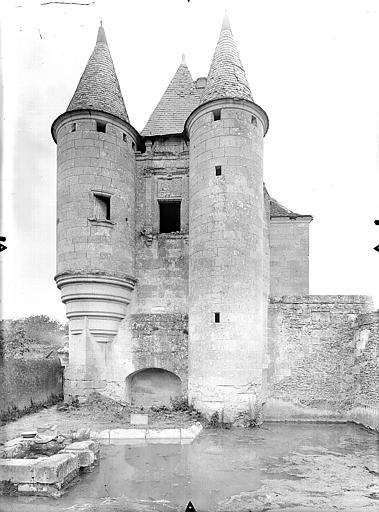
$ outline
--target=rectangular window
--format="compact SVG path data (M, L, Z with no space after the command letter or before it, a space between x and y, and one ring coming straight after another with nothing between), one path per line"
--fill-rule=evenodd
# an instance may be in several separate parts
M221 176L221 166L215 166L215 172L216 176Z
M106 131L106 123L102 121L98 121L96 122L97 124L97 131L100 132L105 133Z
M221 109L218 109L213 111L213 120L216 121L220 120L221 118Z
M180 232L181 226L181 217L180 213L181 207L181 201L159 201L160 227L160 233Z
M254 116L252 116L251 121L251 123L255 126L257 126L257 118Z
M111 197L107 195L103 195L98 193L94 193L94 198L95 202L94 209L94 215L95 219L100 220L111 220Z
M123 141L126 142L127 142L127 137L125 133L123 133Z
M76 123L73 123L71 127L71 132L75 132L76 130Z
M215 314L215 323L220 323L220 312L215 312L214 316Z

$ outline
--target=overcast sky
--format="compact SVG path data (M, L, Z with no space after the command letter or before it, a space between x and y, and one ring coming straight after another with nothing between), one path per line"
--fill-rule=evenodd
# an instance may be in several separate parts
M310 228L310 294L371 294L379 307L379 254L372 249L379 243L379 228L373 224L379 216L378 130L379 124L379 5L377 0L147 0L80 0L88 6L47 4L33 0L2 1L2 69L4 84L2 195L2 234L7 237L7 250L1 253L3 317L16 317L42 313L64 320L64 309L55 285L56 147L50 135L50 125L66 109L94 46L101 17L131 123L138 131L142 129L180 63L183 52L193 78L207 75L226 8L255 101L267 111L271 126L265 139L265 181L270 194L287 207L297 212L315 216Z

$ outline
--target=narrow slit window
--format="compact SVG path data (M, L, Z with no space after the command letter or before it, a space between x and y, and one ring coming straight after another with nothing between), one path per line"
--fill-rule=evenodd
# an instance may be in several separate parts
M127 142L127 137L125 133L123 133L123 141L126 142Z
M76 124L77 123L73 123L71 127L71 132L75 132L77 127Z
M220 120L221 118L221 109L218 109L213 111L213 120L216 121Z
M220 312L215 312L214 315L214 319L215 323L220 323Z
M94 198L95 202L94 209L94 215L95 219L100 220L111 220L111 198L112 197L94 193Z
M257 118L254 116L252 116L251 119L251 123L255 126L257 126Z
M222 170L221 166L215 166L215 172L216 176L221 176L222 172Z
M97 121L97 131L103 133L107 132L106 131L106 123L102 121Z
M132 143L131 146L132 144L132 149L135 150L135 144L133 141Z
M181 224L181 214L180 216L181 205L180 201L162 201L159 203L160 225L160 233L180 232Z

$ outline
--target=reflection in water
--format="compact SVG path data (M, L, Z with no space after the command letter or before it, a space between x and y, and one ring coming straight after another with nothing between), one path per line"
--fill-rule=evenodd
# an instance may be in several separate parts
M302 481L307 477L306 463L316 455L331 457L331 461L355 455L363 462L377 455L376 435L354 425L328 424L265 424L262 428L253 430L238 429L223 431L206 430L191 444L114 444L103 446L100 464L92 473L83 476L78 484L59 500L34 498L27 503L13 498L0 498L0 510L16 512L43 512L47 510L62 510L77 503L92 503L108 496L112 498L123 497L134 500L155 500L182 509L190 499L198 510L215 510L216 504L228 497L257 490L262 486L262 482L287 480ZM297 459L295 468L288 465L289 455Z

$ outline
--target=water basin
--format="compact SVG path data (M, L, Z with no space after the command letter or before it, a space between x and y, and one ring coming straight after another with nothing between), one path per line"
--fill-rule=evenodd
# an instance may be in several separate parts
M45 498L0 498L0 508L2 512L89 511L135 510L184 511L186 503L191 500L197 510L224 511L273 510L286 507L291 511L303 505L308 510L360 510L370 512L377 508L378 435L353 424L313 424L267 423L260 429L205 430L190 444L181 444L173 442L124 444L120 441L102 445L100 464L93 472L85 475L78 484L57 500Z

